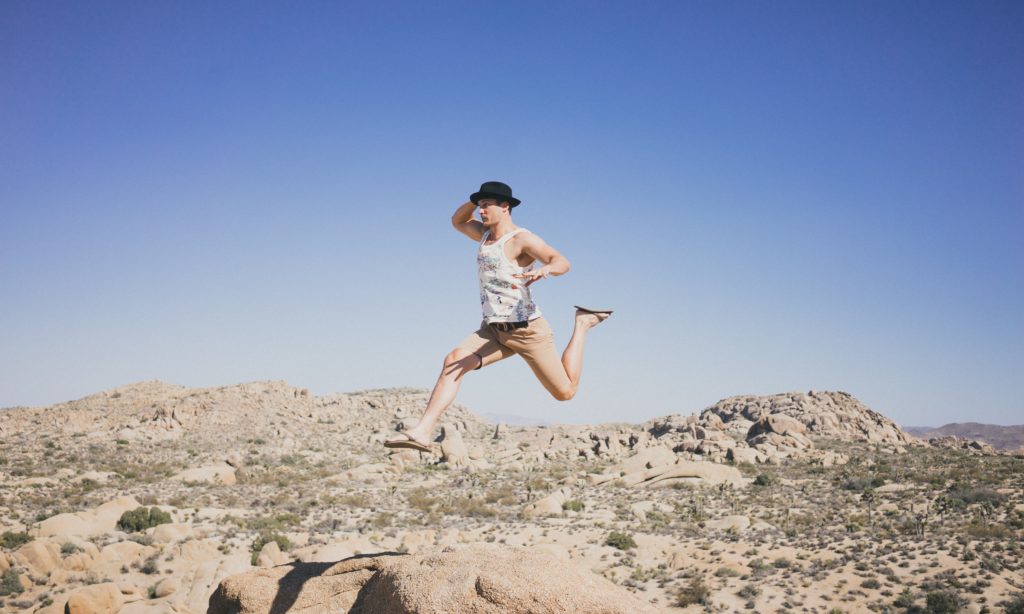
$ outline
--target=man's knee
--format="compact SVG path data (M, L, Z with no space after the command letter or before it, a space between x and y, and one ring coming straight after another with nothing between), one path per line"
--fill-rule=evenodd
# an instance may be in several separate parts
M570 385L567 386L559 387L552 391L552 394L555 399L559 401L568 401L575 397L576 391L576 386Z
M465 370L472 370L478 368L482 363L482 359L476 354L468 350L461 348L456 348L447 354L444 360L444 366L446 369L453 366L458 365L462 366Z

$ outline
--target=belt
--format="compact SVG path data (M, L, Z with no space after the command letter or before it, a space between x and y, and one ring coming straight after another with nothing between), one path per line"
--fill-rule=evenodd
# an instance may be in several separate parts
M508 332L512 330L528 327L530 321L520 321L516 322L497 322L489 323L489 326L497 330L504 332Z

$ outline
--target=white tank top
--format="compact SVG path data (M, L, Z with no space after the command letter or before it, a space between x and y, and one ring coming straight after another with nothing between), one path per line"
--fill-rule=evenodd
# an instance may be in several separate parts
M504 251L504 244L516 234L529 231L523 228L517 228L490 245L486 244L490 234L487 230L482 238L477 256L481 306L484 320L489 323L496 322L515 322L532 320L541 316L541 312L532 300L529 288L524 285L524 281L512 276L527 271L529 267L521 267L508 259Z

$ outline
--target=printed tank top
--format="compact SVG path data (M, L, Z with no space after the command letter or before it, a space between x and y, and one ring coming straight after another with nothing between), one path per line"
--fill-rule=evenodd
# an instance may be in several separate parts
M480 296L483 318L487 322L514 322L531 320L540 317L541 313L532 300L529 288L524 285L524 280L518 279L512 275L524 273L530 267L521 267L507 258L504 251L504 244L515 235L522 232L530 232L523 228L518 228L502 236L492 244L486 245L490 231L485 231L477 255Z

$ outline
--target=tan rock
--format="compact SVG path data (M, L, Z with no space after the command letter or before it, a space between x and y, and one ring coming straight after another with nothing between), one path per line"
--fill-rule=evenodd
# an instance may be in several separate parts
M42 521L34 534L40 536L91 536L116 531L116 523L124 512L137 508L141 505L132 497L120 497L109 502L102 504L95 509L71 514L67 513L55 515Z
M742 515L731 515L719 519L709 520L705 522L705 527L709 529L730 530L741 532L749 528L751 523L749 517Z
M378 571L389 556L376 557L358 557L335 563L294 563L269 569L259 569L226 578L217 587L210 599L207 614L263 614L267 612L348 612L354 604L359 592L370 578Z
M36 539L24 545L15 552L13 556L15 562L29 568L34 574L44 576L48 574L61 565L61 556L60 547L55 543L42 539Z
M477 544L446 549L438 554L389 560L363 590L363 604L367 611L427 614L449 614L455 612L472 612L476 614L523 614L573 612L585 612L591 614L643 614L656 612L652 607L600 576L537 549L498 546L490 544Z
M563 511L562 505L566 502L571 494L571 491L567 488L563 488L557 490L546 496L526 506L521 514L525 517L530 518L534 517L562 515Z
M184 540L193 536L194 532L191 526L186 523L166 523L157 526L147 531L155 543L166 544Z
M156 598L161 598L169 596L179 590L180 586L179 580L173 577L169 577L158 581L154 587L154 594Z
M441 444L442 460L453 467L463 467L468 465L470 460L469 453L460 432L448 424L442 427L443 437Z
M625 459L614 468L611 473L629 474L656 467L670 465L676 462L677 458L676 454L670 449L662 445L657 445L639 451L632 456Z
M124 599L121 591L115 583L110 582L86 586L79 589L70 595L65 608L66 614L115 614L124 605Z
M646 485L653 485L672 479L681 480L690 480L710 484L729 483L735 486L743 485L744 480L738 469L734 467L710 462L681 460L673 465L654 468L621 477L622 482L627 486Z
M257 557L256 566L265 568L278 566L289 561L288 557L282 553L279 546L276 541L268 541L261 549Z

